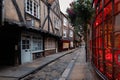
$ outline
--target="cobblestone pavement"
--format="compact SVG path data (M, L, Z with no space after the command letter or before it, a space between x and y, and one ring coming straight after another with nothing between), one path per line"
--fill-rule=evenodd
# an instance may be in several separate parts
M92 65L88 62L86 62L85 48L83 47L81 48L80 48L73 52L64 56L49 64L40 70L28 76L21 80L103 80L101 79L100 79L93 69Z
M58 80L66 68L67 66L74 57L76 54L77 52L78 54L78 50L75 51L75 52L68 54L57 60L51 63L39 71L34 74L32 74L21 80Z

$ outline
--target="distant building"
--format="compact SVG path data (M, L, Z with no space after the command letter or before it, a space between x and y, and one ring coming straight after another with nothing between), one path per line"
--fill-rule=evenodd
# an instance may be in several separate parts
M68 17L64 14L61 12L62 18L62 38L59 44L61 44L59 46L59 50L62 51L67 50L71 48L71 49L74 48L74 42L73 44L74 40L74 28L73 27L68 20Z
M41 2L41 10L42 8L41 12L41 16L42 14L41 19L41 26L43 30L44 30L46 34L44 36L44 53L45 55L49 55L55 53L59 52L58 51L58 46L59 44L58 43L60 39L61 37L62 39L62 31L61 33L62 29L62 19L60 11L59 0L55 0L51 7L50 14L50 19L48 18L47 21L46 19L48 16L46 15L48 15L47 10L46 2L44 0L42 1ZM49 19L49 27L48 24L48 20ZM45 19L46 21L45 23Z
M69 37L70 43L69 48L71 49L75 47L74 44L74 28L71 24L70 22L69 24Z

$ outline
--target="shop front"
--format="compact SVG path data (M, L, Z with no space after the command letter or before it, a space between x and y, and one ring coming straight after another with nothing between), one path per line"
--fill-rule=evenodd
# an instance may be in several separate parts
M93 5L95 8L95 16L94 22L92 28L92 41L90 45L92 52L92 61L97 71L98 69L99 73L99 74L103 74L103 77L110 80L120 80L120 0L94 0Z
M62 46L61 51L69 50L70 42L70 40L63 40L65 39L61 40L61 45L62 43L61 48Z
M40 56L44 54L42 54L43 52L43 37L39 34L32 33L28 32L27 33L25 32L26 33L23 32L21 36L21 62L22 64L28 62L30 62L36 59L42 57Z
M45 46L44 44L45 48L44 52L45 56L57 53L58 51L58 40L57 42L56 38L49 36L46 37L45 35Z

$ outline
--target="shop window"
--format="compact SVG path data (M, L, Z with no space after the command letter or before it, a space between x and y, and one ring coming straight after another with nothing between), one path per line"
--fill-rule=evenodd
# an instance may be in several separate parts
M43 43L42 38L38 37L33 37L33 44L32 51L38 51L43 49Z
M104 9L104 14L103 19L105 20L109 20L107 19L111 18L112 14L112 2L110 2Z
M102 22L102 12L100 13L99 14L96 19L95 26L97 26L101 24Z
M112 42L111 43L112 39L111 37L112 29L112 19L110 19L106 21L104 27L104 37L105 35L104 40L104 47L107 48L111 48Z
M110 17L112 16L112 2L110 2L104 9L104 20L106 20Z
M55 44L56 44L55 40L51 38L47 38L45 41L45 49L55 49Z
M110 49L105 49L105 60L109 62L112 62L112 50Z

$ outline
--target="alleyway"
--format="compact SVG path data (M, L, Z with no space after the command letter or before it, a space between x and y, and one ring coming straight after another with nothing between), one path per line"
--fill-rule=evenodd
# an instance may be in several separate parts
M29 76L26 76L28 77L21 80L35 80L33 79L38 80L100 80L97 76L92 68L91 64L87 63L86 64L85 48L84 46L71 53L66 55L59 59L51 63L36 73Z
M37 62L31 63L24 65L18 66L20 67L15 67L15 70L13 71L14 68L13 68L6 70L2 70L0 73L0 80L19 80L17 79L24 80L100 80L97 76L89 63L86 63L85 58L85 48L83 47L67 52L63 52L56 55L47 56L47 57L40 59L42 61L38 61L37 59ZM38 65L40 65L41 63L42 68L39 70L37 70L38 69ZM53 59L53 58L57 60L50 62L50 58ZM43 67L43 60L45 65L45 62L49 62ZM63 56L60 55L63 54L67 54ZM22 77L20 76L24 76L23 75L27 77ZM35 70L32 69L35 68L37 69ZM55 58L60 57L57 59ZM16 74L15 74L13 73L18 73ZM21 70L24 69L23 71ZM20 75L16 75L18 74L19 74ZM10 73L11 71L11 75ZM28 72L25 72L26 71ZM32 72L33 71L35 72Z

